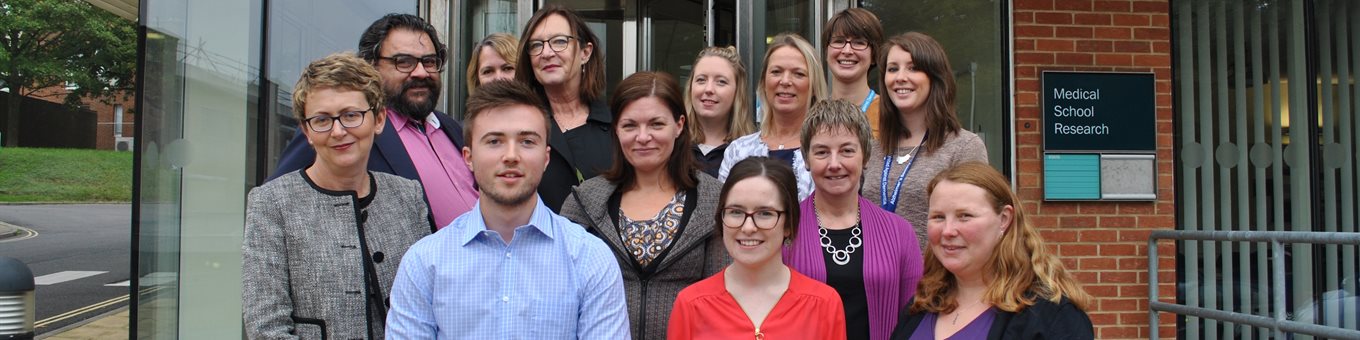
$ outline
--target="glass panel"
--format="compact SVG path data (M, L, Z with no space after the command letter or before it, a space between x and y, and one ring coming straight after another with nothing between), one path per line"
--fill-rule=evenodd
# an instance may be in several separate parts
M137 293L133 296L132 313L135 335L139 338L169 338L240 337L240 249L245 197L251 165L248 116L256 115L251 82L259 77L258 36L260 1L215 2L161 1L145 3L147 16L139 19L146 27L143 55L141 136L134 239Z
M817 46L820 32L816 32L816 26L813 21L818 19L813 13L813 0L767 0L765 19L764 25L766 34L766 41L781 33L788 32L797 33ZM765 51L761 49L758 53L763 57Z
M1005 31L1002 26L1003 6L996 0L922 0L906 2L887 0L862 0L860 6L875 13L883 22L885 34L889 37L910 31L918 31L930 35L942 44L948 55L956 76L957 115L965 128L979 135L987 146L990 164L1004 171L1009 171L1005 156L1008 149L1009 116L1005 103L1007 85L1003 76L1010 71L1004 62Z
M1201 1L1175 0L1172 21L1175 54L1176 130L1180 136L1177 169L1177 199L1184 207L1177 227L1184 230L1356 232L1355 134L1360 131L1354 113L1360 91L1354 83L1360 30L1353 25L1360 17L1360 6L1353 1L1314 1L1307 16L1303 1ZM1272 317L1279 307L1293 321L1356 329L1356 246L1286 244L1285 254L1275 254L1268 243L1222 242L1185 242L1178 250L1183 276L1179 277L1179 301L1194 306ZM1181 336L1188 339L1263 338L1272 336L1271 330L1187 317ZM1286 268L1271 268L1273 257L1285 257ZM1287 280L1274 283L1270 275L1282 269ZM1272 304L1274 298L1284 298L1285 307ZM1271 290L1276 284L1287 289L1277 293Z
M689 76L695 55L704 47L708 45L705 28L704 0L669 0L667 1L645 1L643 7L645 17L643 30L647 34L637 42L648 50L644 69L668 72L681 82Z
M1356 133L1360 132L1355 115L1360 94L1356 73L1360 68L1360 28L1356 24L1360 19L1360 4L1355 1L1325 0L1315 2L1313 6L1318 47L1317 52L1318 77L1316 83L1319 96L1319 139L1321 161L1317 170L1321 175L1323 182L1319 188L1323 191L1322 230L1332 232L1356 232L1357 220L1356 211ZM1322 273L1319 298L1315 303L1315 314L1305 320L1321 324L1349 329L1359 328L1357 288L1360 257L1356 253L1356 246L1330 246L1321 247L1321 258L1327 261L1317 269Z
M261 92L271 96L264 99L270 103L266 126L271 133L267 134L268 152L263 172L271 174L283 149L296 133L297 123L292 117L291 93L302 69L311 61L336 52L356 52L360 35L375 20L389 13L417 13L416 1L353 1L294 0L294 1L269 1L268 46L268 82Z

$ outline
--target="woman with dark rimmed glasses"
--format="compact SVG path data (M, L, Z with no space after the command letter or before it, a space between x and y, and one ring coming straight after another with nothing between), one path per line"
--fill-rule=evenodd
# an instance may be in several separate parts
M795 174L786 162L766 157L747 157L733 166L719 196L719 211L714 221L722 226L722 242L734 262L717 274L685 288L677 296L668 329L667 339L845 339L845 322L841 300L834 289L784 266L781 258L782 248L797 234L799 210Z
M370 64L351 54L335 54L310 63L293 91L294 115L308 144L315 150L315 160L309 167L283 175L249 192L243 249L243 317L247 338L383 338L387 299L400 259L410 245L429 233L431 220L419 182L380 172L368 171L368 158L376 135L383 133L386 115L378 72Z
M525 26L520 42L515 79L529 85L548 103L551 129L548 141L551 148L550 160L538 189L541 198L552 211L559 212L572 187L611 168L613 161L611 153L601 147L615 142L612 132L612 116L606 102L602 100L605 84L603 58L599 40L576 12L560 5L548 5L534 14Z

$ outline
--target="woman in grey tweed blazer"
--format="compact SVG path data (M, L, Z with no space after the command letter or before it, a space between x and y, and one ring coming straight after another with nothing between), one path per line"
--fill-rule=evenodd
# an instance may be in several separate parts
M400 259L409 246L431 231L428 209L419 182L388 174L368 172L367 163L374 137L384 129L385 117L378 73L372 66L349 53L332 55L310 63L293 91L294 115L317 156L312 166L280 177L249 192L243 249L243 318L248 339L374 339L382 339L388 296Z
M614 253L624 279L632 336L636 339L664 339L674 301L680 290L721 270L730 260L714 226L721 183L698 168L691 152L692 142L684 126L684 111L679 88L674 79L664 73L638 72L622 81L616 90L611 102L618 145L614 147L616 163L609 172L586 181L574 189L563 205L561 215L586 227L588 231L604 240Z

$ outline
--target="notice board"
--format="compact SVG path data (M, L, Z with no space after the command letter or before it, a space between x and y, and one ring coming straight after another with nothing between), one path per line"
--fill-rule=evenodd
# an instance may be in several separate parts
M1155 152L1156 147L1155 102L1155 79L1153 73L1124 73L1045 71L1042 75L1042 86L1041 99L1042 104L1045 152L1087 152L1110 151L1122 152L1137 151Z

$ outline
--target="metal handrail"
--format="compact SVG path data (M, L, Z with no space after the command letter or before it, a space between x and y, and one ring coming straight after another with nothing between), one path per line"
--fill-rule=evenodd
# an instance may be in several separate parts
M1333 244L1360 245L1360 233L1336 232L1237 231L1208 231L1158 230L1152 232L1148 240L1149 284L1149 311L1150 339L1159 339L1159 312L1163 311L1202 318L1249 325L1273 330L1276 339L1284 339L1285 332L1340 339L1360 339L1360 331L1329 326L1298 322L1287 319L1285 300L1284 256L1273 256L1271 265L1273 274L1272 291L1275 317L1271 318L1251 314L1225 311L1159 301L1158 254L1157 243L1159 239L1205 241L1248 242L1270 242L1274 254L1284 254L1284 243Z

